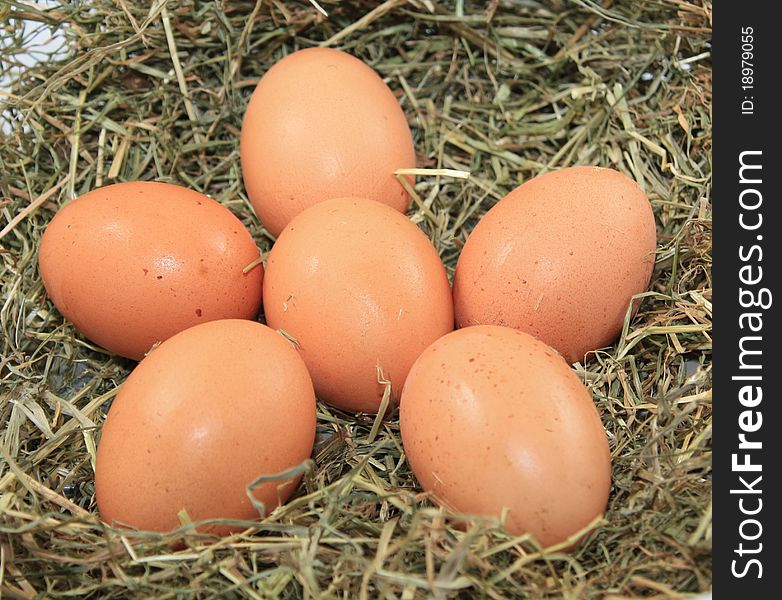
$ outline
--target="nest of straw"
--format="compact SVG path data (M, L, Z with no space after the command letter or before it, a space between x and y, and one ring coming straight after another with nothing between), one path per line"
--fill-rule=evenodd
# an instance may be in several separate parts
M92 0L43 8L18 0L0 4L0 69L9 83L0 92L0 554L0 593L7 598L61 597L442 598L559 598L682 597L711 588L711 7L709 1L479 0L298 1ZM216 542L197 535L189 524L168 535L114 531L99 522L94 501L93 464L104 413L133 364L97 349L63 320L46 297L37 268L37 248L42 231L63 202L102 184L141 179L171 181L210 194L240 216L265 252L272 242L254 217L242 185L237 145L242 116L254 84L272 63L291 50L316 45L339 47L363 59L386 78L409 118L421 168L470 171L466 180L435 174L419 177L411 216L432 238L451 274L465 237L483 213L520 182L547 170L577 164L611 166L638 180L651 199L658 226L659 247L651 289L619 341L575 368L594 396L609 436L614 466L609 508L602 522L576 551L543 550L525 537L511 537L489 522L461 530L421 492L404 458L396 414L380 421L319 406L319 441L309 470L292 502L238 534ZM31 67L13 68L31 43L29 23L67 39L67 52ZM174 538L186 541L183 550L171 551Z

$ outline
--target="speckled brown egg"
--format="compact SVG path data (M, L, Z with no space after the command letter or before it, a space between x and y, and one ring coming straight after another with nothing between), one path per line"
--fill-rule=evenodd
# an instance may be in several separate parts
M415 151L407 120L394 94L374 70L362 61L344 52L328 48L309 48L292 53L275 64L264 74L253 93L243 120L241 135L241 161L243 178L249 198L260 220L272 235L277 236L295 215L317 202L331 198L350 196L362 197L384 203L400 211L405 211L411 199L393 172L398 169L415 167Z
M244 225L230 210L203 194L172 184L153 182L129 182L98 188L67 204L54 217L44 232L39 253L39 267L47 293L59 311L85 336L109 351L138 360L156 343L198 323L225 318L256 318L261 303L263 270L260 264L247 272L243 270L259 258L258 248Z
M258 519L259 513L247 494L247 487L261 476L273 476L303 463L312 453L316 421L316 403L311 379L298 353L282 335L257 322L231 319L214 321L192 327L166 340L140 363L122 386L109 411L99 441L96 464L96 499L102 519L110 524L154 531L168 531L181 525L178 515L184 509L192 522L213 519ZM254 499L262 503L267 514L291 496L299 476L267 481L251 488ZM222 535L236 528L223 524L204 525L200 530Z
M620 333L634 295L644 292L648 287L655 259L656 239L655 222L649 201L638 185L626 176L612 169L592 167L572 167L538 176L515 189L488 211L471 233L460 255L454 278L454 300L457 325L492 324L510 326L527 332L556 348L569 362L582 361L587 352L610 345Z
M420 484L440 504L460 514L501 517L507 510L505 526L512 535L532 533L543 546L564 542L582 530L605 511L610 487L611 462L607 437L590 394L564 360L553 349L529 335L511 328L486 325L460 329L438 340L423 352L409 372L400 401L401 436L407 459Z
M294 338L309 369L318 396L327 403L348 411L377 412L388 381L392 384L392 400L401 388L413 362L430 343L453 329L453 310L449 284L444 267L436 250L422 231L401 213L383 204L365 199L346 198L329 200L312 206L294 218L275 243L268 258L264 288L265 315L269 326L281 329Z

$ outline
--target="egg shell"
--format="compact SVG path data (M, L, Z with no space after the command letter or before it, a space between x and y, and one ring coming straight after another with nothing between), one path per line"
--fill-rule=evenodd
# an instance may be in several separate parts
M252 95L242 124L240 150L243 179L250 199L261 222L272 235L277 236L293 217L307 207L326 199L347 196L363 197L385 203L399 211L405 212L411 199L394 174L397 169L415 167L415 150L407 120L394 94L372 68L360 60L344 52L327 48L311 48L294 52L273 65L261 79Z
M246 487L261 475L273 475L302 463L313 451L316 421L316 401L309 373L295 349L280 334L259 323L247 320L220 320L197 325L170 338L147 356L126 379L108 413L98 445L96 465L96 501L104 522L155 531L168 531L181 525L177 515L184 508L193 521L212 519L256 519L259 515L246 494ZM286 481L266 482L252 489L254 497L265 505L267 514L290 497L299 478ZM210 525L199 530L222 535L233 529L224 525Z
M402 441L408 462L422 487L444 506L461 513L499 517L507 507L506 529L515 536L531 532L544 547L565 541L605 511L610 485L611 461L606 434L590 394L557 352L529 335L507 327L485 325L461 329L443 337L426 349L411 369L400 399L400 421Z
M225 207L203 194L172 184L153 182L129 182L98 188L67 204L54 217L42 236L39 257L39 267L47 293L59 311L85 336L111 352L138 360L156 343L198 323L225 318L253 319L257 316L262 296L263 267L259 265L245 274L242 270L259 257L258 248L242 222Z
M634 295L644 292L648 287L655 260L656 238L655 222L649 201L638 185L626 176L612 169L592 167L570 167L535 177L512 191L487 212L470 234L458 260L453 286L456 321L459 327L480 324L504 325L524 330L554 347L570 362L583 360L587 352L610 345L620 333Z
M271 327L283 329L295 339L312 376L317 395L329 404L348 411L376 412L379 408L385 386L379 382L378 365L392 386L392 394L398 393L415 358L433 341L453 329L453 310L448 279L439 255L423 232L402 214L385 205L364 199L334 199L317 204L298 215L282 233L272 249L267 262L264 301L267 322Z

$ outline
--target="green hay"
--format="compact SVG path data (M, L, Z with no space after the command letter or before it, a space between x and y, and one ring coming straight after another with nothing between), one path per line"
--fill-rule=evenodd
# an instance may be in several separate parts
M22 70L0 99L5 131L0 140L0 587L6 598L65 597L429 598L568 598L685 597L711 588L711 122L710 3L673 0L575 1L318 1L328 18L311 2L172 1L165 3L99 0L46 10L12 0L0 4L0 68L7 69L28 41L21 36L21 18L64 32L74 49L67 57ZM47 300L36 266L39 236L60 205L100 184L137 179L156 179L183 184L212 195L243 219L265 253L272 243L253 215L240 178L238 134L249 93L272 62L291 50L321 44L342 48L366 60L398 94L414 133L421 168L470 171L467 181L441 172L418 177L412 218L430 234L451 274L461 246L480 215L517 184L545 170L576 164L611 165L638 180L650 197L658 223L659 251L651 289L618 343L576 368L591 390L607 428L614 460L613 485L606 519L574 553L542 552L527 538L510 538L489 521L458 530L458 518L435 508L418 487L403 456L396 414L381 422L319 406L319 444L296 499L242 533L207 545L187 521L173 534L118 533L102 526L96 516L92 464L103 415L132 364L106 354L76 333ZM185 537L186 548L174 553L168 542Z

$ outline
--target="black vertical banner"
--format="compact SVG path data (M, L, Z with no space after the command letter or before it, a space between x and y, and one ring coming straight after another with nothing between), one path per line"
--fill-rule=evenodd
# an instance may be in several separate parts
M780 200L777 181L782 175L779 153L779 116L778 75L782 61L781 36L772 8L777 3L756 1L752 2L718 2L714 6L713 71L713 103L714 311L714 501L713 524L714 598L780 598L779 568L777 558L779 532L780 441L779 388L777 376L782 370L782 339L777 336L778 313L782 300L777 282L782 261L777 205Z

